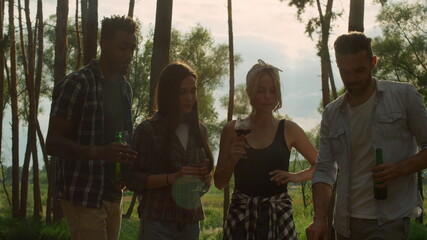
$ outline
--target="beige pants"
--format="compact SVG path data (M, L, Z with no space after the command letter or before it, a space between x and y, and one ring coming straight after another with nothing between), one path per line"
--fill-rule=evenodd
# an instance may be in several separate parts
M71 235L73 240L118 240L120 232L122 210L121 212L121 203L103 201L101 208L95 208L83 207L72 204L69 200L61 200L60 204L70 230Z

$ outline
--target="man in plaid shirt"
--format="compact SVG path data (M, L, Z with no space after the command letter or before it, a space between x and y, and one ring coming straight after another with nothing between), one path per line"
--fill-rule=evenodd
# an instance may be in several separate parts
M99 60L94 60L79 70L68 75L56 84L53 90L51 112L46 148L49 154L58 158L57 165L57 184L61 207L68 224L73 239L90 239L97 240L118 239L120 231L121 217L121 203L123 186L114 179L114 162L127 163L135 159L137 153L132 150L128 144L115 142L114 134L119 131L127 132L130 137L132 130L131 110L132 90L130 84L124 77L128 71L136 44L135 33L137 29L135 22L127 17L113 16L102 20L100 48L101 52Z

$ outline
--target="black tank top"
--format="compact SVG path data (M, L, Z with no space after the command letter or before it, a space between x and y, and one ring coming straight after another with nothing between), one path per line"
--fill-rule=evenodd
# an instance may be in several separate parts
M275 182L271 181L269 173L274 170L283 170L288 171L290 154L284 135L284 126L285 120L281 120L280 122L272 144L265 148L261 149L255 149L251 147L247 150L247 155L248 159L241 159L237 164L234 171L235 179L235 189L241 193L254 197L252 196L270 197L281 193L287 191L287 184L277 186Z

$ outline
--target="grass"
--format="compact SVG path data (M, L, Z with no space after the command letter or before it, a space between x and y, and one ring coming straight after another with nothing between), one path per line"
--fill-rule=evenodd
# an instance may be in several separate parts
M54 225L48 225L34 219L30 218L23 220L10 218L10 208L6 202L4 195L0 189L0 240L19 240L23 239L44 240L69 240L70 236L65 220L59 222ZM205 220L200 223L201 229L201 240L217 240L222 239L223 198L223 192L213 187L202 199L205 213ZM299 240L305 240L305 228L311 223L313 215L312 203L304 208L301 196L299 185L293 185L289 187L290 194L293 200L294 218ZM133 240L137 239L139 228L139 220L136 209L137 203L130 219L123 219L121 229L120 240ZM417 223L411 220L410 236L409 240L425 240L427 237L427 225ZM131 192L126 192L124 196L123 205L126 212L132 197ZM31 215L32 205L32 197L29 197L28 211ZM424 196L427 196L427 184L425 184ZM425 223L427 220L427 215L425 211L424 215ZM424 199L424 206L427 206L427 199Z

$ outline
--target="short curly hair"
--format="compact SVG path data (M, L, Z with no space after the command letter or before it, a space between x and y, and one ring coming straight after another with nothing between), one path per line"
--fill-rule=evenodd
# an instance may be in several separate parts
M111 40L114 36L117 31L121 30L126 32L130 34L134 34L137 30L137 25L135 21L131 18L126 16L112 15L114 16L103 18L102 22L101 23L101 40Z

